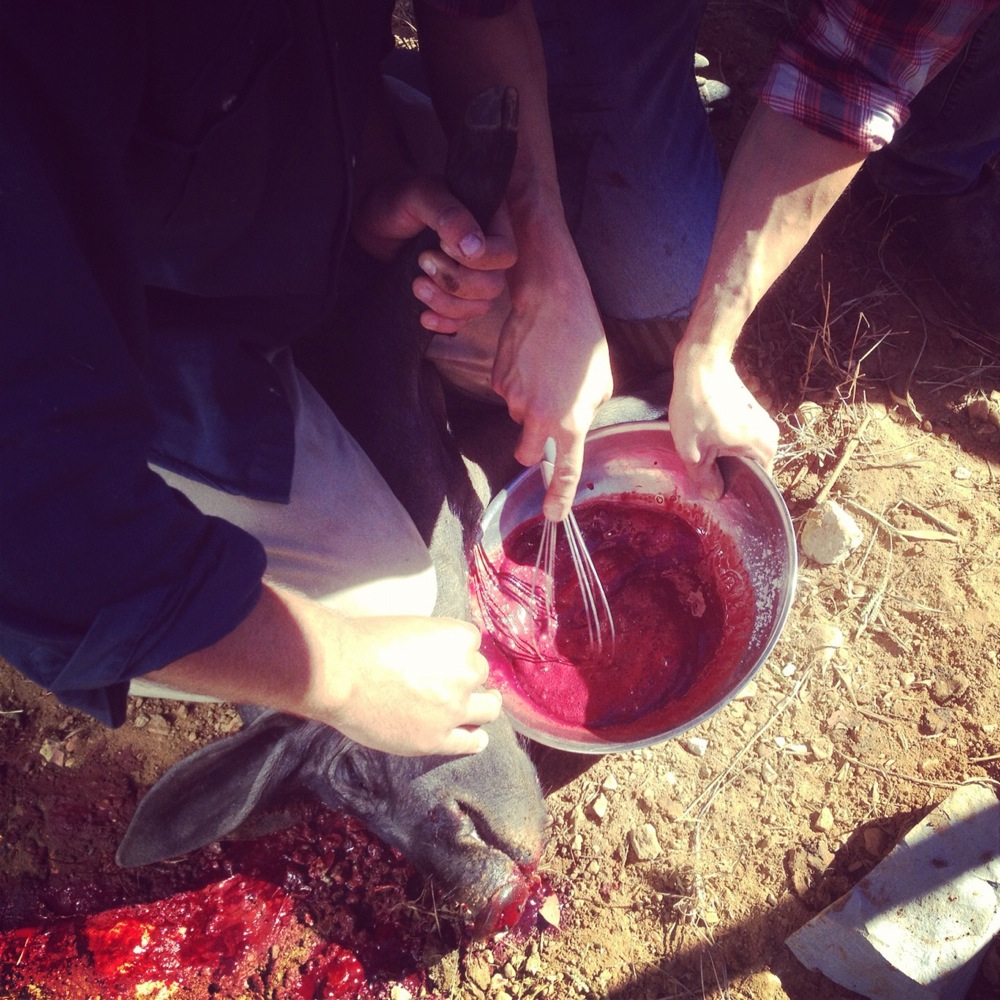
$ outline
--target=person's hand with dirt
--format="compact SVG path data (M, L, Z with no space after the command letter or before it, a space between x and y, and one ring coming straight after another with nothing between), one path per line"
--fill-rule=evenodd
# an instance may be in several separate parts
M381 260L389 261L407 241L429 227L440 237L440 249L424 251L418 261L424 273L413 281L413 294L428 307L421 315L421 326L435 333L455 334L469 321L487 313L494 302L506 289L505 273L516 261L517 253L512 236L502 231L485 234L471 213L447 188L443 180L426 176L412 176L384 181L370 189L352 227L353 236L367 252Z
M778 440L777 428L740 379L731 360L738 337L760 299L798 254L861 165L866 153L846 143L827 137L759 103L738 145L724 184L716 230L704 276L690 320L674 355L674 383L669 409L671 428L678 453L707 498L721 496L722 482L714 459L727 454L751 457L770 471Z

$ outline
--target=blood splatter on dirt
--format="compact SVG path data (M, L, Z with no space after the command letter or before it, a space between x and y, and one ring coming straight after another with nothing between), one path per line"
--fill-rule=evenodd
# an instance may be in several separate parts
M168 868L186 867L189 887L163 897L86 912L86 895L100 900L99 886L75 885L75 916L52 920L40 913L37 923L0 934L0 997L46 1000L96 996L103 998L269 997L279 1000L384 1000L395 986L403 986L413 995L427 995L423 957L430 943L455 948L466 930L460 913L431 912L422 899L425 881L398 852L382 843L353 818L309 806L306 818L285 830L260 839L224 842ZM535 875L527 897L500 922L525 934L538 924L538 907L547 890Z
M724 678L711 664L738 659L753 628L754 592L734 543L695 506L662 496L624 495L581 502L574 513L607 596L615 626L615 653L610 665L588 653L590 641L585 607L564 532L559 533L553 572L552 642L539 641L539 614L506 615L499 622L489 614L499 606L479 603L488 628L508 655L509 664L493 659L504 683L514 685L540 712L559 722L595 730L639 719L685 696L694 685L719 684ZM518 526L505 540L502 553L492 556L500 582L520 581L525 592L539 589L536 565L543 524L541 517Z

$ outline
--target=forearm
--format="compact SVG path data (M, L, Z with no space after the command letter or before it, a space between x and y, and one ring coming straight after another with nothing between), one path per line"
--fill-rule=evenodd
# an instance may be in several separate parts
M688 326L674 354L674 384L668 415L677 449L703 496L712 499L722 495L723 483L714 461L721 454L738 454L758 461L766 470L771 467L778 443L777 426L745 387L730 359L742 328L765 293L805 245L864 160L864 153L848 145L825 137L759 104L738 146L724 185L717 225L705 273Z
M145 675L147 679L187 693L212 695L233 703L262 705L309 717L322 717L333 725L350 692L345 673L336 663L348 620L295 593L264 584L260 600L247 618L220 641Z
M530 0L521 0L510 12L493 18L457 17L417 3L420 43L435 105L448 130L455 126L470 99L485 88L499 84L516 87L519 97L518 149L506 200L520 244L528 246L527 236L565 228L550 130L544 55Z
M503 328L493 369L493 387L506 401L509 413L523 428L514 456L525 465L540 460L547 438L556 441L556 468L546 499L546 515L558 520L565 516L574 497L582 463L583 440L598 407L613 389L606 338L589 284L564 216L549 118L545 61L531 0L522 0L506 14L490 19L458 18L418 5L421 42L436 104L447 125L456 121L468 100L482 89L499 84L516 88L519 95L518 149L506 202L518 251L517 263L506 273L512 308Z
M686 333L678 350L681 357L697 352L730 356L743 326L766 292L800 252L863 162L864 152L824 136L761 104L756 108L738 146L725 181L716 230L704 276Z
M293 592L265 585L260 601L245 620L217 643L146 675L150 679L182 691L214 695L233 702L272 708L328 724L359 743L388 752L404 754L477 752L489 738L481 727L499 716L500 693L482 689L489 673L486 661L479 651L480 634L470 623L451 619L419 616L346 617Z

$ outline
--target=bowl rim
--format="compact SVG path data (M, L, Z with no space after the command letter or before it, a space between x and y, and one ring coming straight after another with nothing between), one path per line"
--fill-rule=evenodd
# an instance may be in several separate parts
M797 545L792 521L783 497L773 480L756 461L737 455L722 455L718 459L724 479L727 483L726 469L738 468L752 475L768 494L778 514L778 520L782 528L783 553L787 562L788 584L775 608L774 625L753 666L739 685L716 703L689 720L668 730L630 740L604 740L594 731L586 731L587 739L566 739L548 733L521 719L505 704L504 709L514 729L525 737L545 746L574 753L598 755L639 749L671 740L699 725L728 705L745 686L756 676L772 652L785 626L795 595L798 570ZM673 449L673 441L667 420L645 420L611 424L589 431L585 443L639 431L652 431L666 434ZM523 470L493 497L481 516L477 532L477 544L481 541L484 525L499 516L510 494L526 480L541 475L537 464ZM582 489L579 485L574 504Z

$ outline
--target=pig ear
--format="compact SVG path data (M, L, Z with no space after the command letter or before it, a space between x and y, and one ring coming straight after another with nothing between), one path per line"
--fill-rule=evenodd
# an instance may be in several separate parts
M298 738L304 720L269 711L234 736L223 738L186 757L169 769L141 800L115 856L121 867L134 867L181 855L209 844L235 829L279 787L284 787L303 759Z

